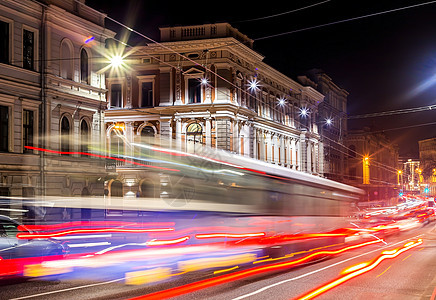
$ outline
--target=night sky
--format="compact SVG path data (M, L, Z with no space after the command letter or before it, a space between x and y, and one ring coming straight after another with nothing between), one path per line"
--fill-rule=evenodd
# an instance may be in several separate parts
M279 14L323 2L323 0L297 1L215 1L211 2L193 1L179 1L175 2L126 0L122 1L100 0L85 0L88 5L154 39L159 40L159 27L179 25L194 25L219 22L228 22L250 38L255 40L253 49L265 56L264 62L295 80L297 76L312 68L321 68L332 78L335 83L349 92L348 105L349 116L408 108L412 108L436 104L436 3L309 30L302 31L266 39L259 38L362 16L418 4L427 1L351 1L331 0L313 7L276 17L257 20L253 19ZM349 123L349 128L360 128L364 126L372 126L374 130L380 131L385 130L386 135L399 146L400 155L410 157L418 157L418 140L436 136L436 125L418 126L422 124L436 122L436 110L412 113L383 117L358 119ZM118 33L123 31L121 27L107 20L107 26ZM147 41L131 35L130 44ZM404 128L397 130L389 129Z

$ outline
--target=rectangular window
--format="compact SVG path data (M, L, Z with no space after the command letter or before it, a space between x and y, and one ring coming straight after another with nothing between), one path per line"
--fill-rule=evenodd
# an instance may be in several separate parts
M23 147L26 146L33 146L33 142L34 122L34 112L30 110L23 110ZM24 148L23 152L32 152L32 150Z
M153 107L153 82L143 82L141 86L141 107Z
M201 86L199 80L194 78L195 79L188 79L188 95L189 103L201 103Z
M0 106L0 151L7 152L8 150L8 141L9 137L8 135L9 111L9 107L5 106Z
M112 84L111 87L111 95L110 104L111 108L114 107L120 108L122 107L121 102L122 104L122 85L120 84Z
M30 70L34 70L34 46L35 48L34 41L34 32L24 29L23 30L23 68Z
M0 63L9 63L9 23L1 21L0 22Z

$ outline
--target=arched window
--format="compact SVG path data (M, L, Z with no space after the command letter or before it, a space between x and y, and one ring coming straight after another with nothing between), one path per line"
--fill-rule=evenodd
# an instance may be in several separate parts
M88 148L89 140L89 127L87 122L85 121L87 120L82 119L80 125L80 129L81 147L80 145L81 152L87 152Z
M60 130L61 136L61 151L64 152L70 152L70 123L69 119L65 116L63 116L61 120L61 126Z
M196 151L202 143L202 137L203 137L201 124L196 123L192 123L187 127L186 132L187 140L186 138L187 144L187 152L193 153L197 152Z
M141 131L141 136L144 137L154 137L155 135L155 133L153 127L149 126L145 126Z
M72 80L73 78L73 61L72 48L68 41L64 40L61 44L60 65L60 77Z
M143 197L151 198L154 197L154 185L150 180L146 179L142 181L142 182L140 185L140 189L141 191L140 196Z
M152 126L146 126L142 128L141 133L141 142L146 145L153 145L154 143L155 132ZM143 155L147 156L151 156L153 153L153 152L150 148L146 147L140 147L141 150L140 150Z
M80 68L81 82L84 83L89 84L89 67L88 54L86 50L84 49L82 49L80 55Z
M110 188L111 194L110 192L111 197L122 197L123 195L123 185L121 181L117 180L116 180L111 183Z

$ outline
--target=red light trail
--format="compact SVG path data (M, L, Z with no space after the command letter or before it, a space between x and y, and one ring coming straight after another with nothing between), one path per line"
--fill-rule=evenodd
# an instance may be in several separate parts
M201 234L196 234L195 237L199 239L214 238L243 238L254 237L265 236L265 234L264 232L260 232L258 233L245 233L239 234L225 233L221 233Z
M144 223L140 222L133 222L111 221L75 221L71 222L58 223L47 225L30 225L26 224L25 226L21 225L18 226L18 229L22 231L32 230L33 231L50 231L75 227L85 227L98 226L107 228L108 227L133 227L156 226L163 226L167 227L171 226L175 226L175 222L148 222Z
M168 168L149 165L144 164L140 163L130 160L114 157L103 155L91 153L83 152L60 151L53 150L35 147L29 146L25 146L26 149L34 150L39 151L56 154L71 155L80 155L89 156L108 159L120 161L127 163L145 167L152 168L169 171L180 172L180 170Z
M307 261L314 257L324 255L335 255L350 250L381 242L383 240L375 240L346 247L341 249L328 251L330 250L316 252L299 259L287 262L278 263L270 265L257 267L229 274L223 275L213 278L200 281L174 288L145 295L130 299L130 300L151 299L164 299L182 295L202 289L237 280L269 271L275 271L298 265Z
M175 228L165 228L143 229L136 229L114 228L95 228L93 229L74 229L56 232L48 233L17 233L17 239L29 239L46 238L50 238L63 236L73 234L81 234L100 233L102 232L107 233L111 232L124 233L139 233L152 232L173 231Z
M369 263L362 263L351 267L344 271L345 275L338 278L333 281L326 284L304 295L295 299L304 300L311 299L353 278L363 274L372 270L380 264L383 260L387 259L391 259L396 257L402 253L410 249L422 244L422 239L418 239L417 241L413 242L406 243L403 247L392 250L383 251L380 256L375 259Z

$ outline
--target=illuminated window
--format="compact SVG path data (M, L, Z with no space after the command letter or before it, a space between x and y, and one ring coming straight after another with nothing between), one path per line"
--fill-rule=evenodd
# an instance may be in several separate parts
M187 144L187 151L191 153L195 153L201 145L203 136L202 132L202 128L200 124L196 123L192 123L187 127L186 131L187 139L186 138Z

